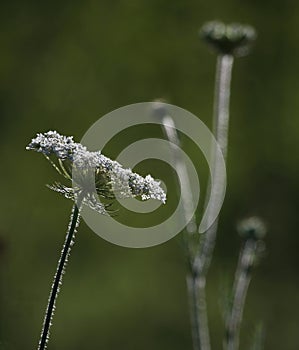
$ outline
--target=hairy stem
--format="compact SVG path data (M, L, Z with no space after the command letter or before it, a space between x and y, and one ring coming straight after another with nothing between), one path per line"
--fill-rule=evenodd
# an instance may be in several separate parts
M165 109L162 121L163 129L166 136L170 142L172 153L173 162L180 181L181 193L183 208L183 213L184 219L187 223L186 228L187 233L191 235L195 234L197 229L196 221L194 215L195 208L194 207L194 202L190 180L188 174L187 168L183 158L179 152L178 153L178 148L182 148L180 142L174 122L171 116L170 116Z
M79 214L82 199L78 199L77 204L74 205L72 212L68 229L65 241L58 264L56 272L49 297L45 315L40 339L39 343L38 350L42 350L46 349L49 338L49 333L55 309L56 302L57 298L60 288L65 270L73 243L76 230L79 224L80 212Z
M215 85L213 131L214 135L220 147L224 157L226 160L228 139L229 121L230 88L231 86L231 77L233 62L233 56L229 55L220 55L217 59L217 63ZM212 258L218 226L218 217L206 233L201 252L199 253L200 265L200 269L202 274L206 275L208 269ZM216 180L221 181L223 180L219 178L219 166L215 153L212 157L214 162L213 167L214 176ZM206 195L206 203L207 205L210 195L209 190ZM210 211L213 212L215 204L210 206ZM218 199L217 196L213 196L216 203Z
M231 83L232 70L234 58L232 55L226 55L219 55L217 59L216 76L215 81L214 104L213 131L218 143L220 146L224 156L226 158L228 140L229 118L230 97Z
M229 119L229 108L232 68L234 59L232 55L220 55L217 59L214 100L213 131L215 137L222 151L224 158L226 159L228 139ZM198 309L199 317L202 321L201 327L204 329L206 341L200 349L203 350L210 350L210 344L208 322L206 300L205 296L206 278L213 254L216 239L218 224L218 217L211 227L204 233L204 237L202 245L199 248L194 260L193 269L199 277L205 283L198 283L198 296ZM220 178L219 164L217 160L216 154L212 154L213 166L213 174L216 182L221 182L224 180ZM208 215L213 216L215 208L217 207L217 193L214 194L207 191L205 204L207 204L211 195L215 202L210 205ZM211 189L210 183L207 189Z
M206 304L205 289L204 287L205 283L205 279L201 277L190 274L187 277L187 284L189 297L190 311L192 329L193 347L195 349L209 349L210 345L208 329L208 324L206 308Z
M165 110L162 120L163 128L166 136L171 143L172 155L175 168L181 183L181 195L183 207L183 219L188 223L183 233L183 241L187 264L188 271L186 276L189 304L191 323L193 347L194 350L209 349L209 340L207 336L207 325L206 312L200 308L205 307L205 290L200 288L198 285L205 284L205 280L198 277L193 269L195 235L198 235L196 222L194 214L194 203L191 185L186 165L179 152L178 151L178 147L180 147L180 142L173 119ZM198 294L200 290L202 294Z
M193 252L194 236L194 228L196 224L194 216L186 227L186 232L187 236L184 242L185 249L189 271L187 277L187 283L189 299L192 329L193 345L194 350L211 350L210 342L205 291L206 283L206 277L212 257L215 244L218 222L218 218L213 224L205 233L203 243L196 249L195 256ZM233 55L220 55L217 59L214 102L213 131L217 141L223 153L224 158L226 158L228 137L229 117L229 109L231 78L233 63ZM173 146L173 153L176 170L181 180L181 192L185 217L188 217L193 204L192 191L185 163L181 159ZM180 146L179 141L173 120L164 109L162 112L162 122L165 133L168 139L175 145ZM214 178L216 182L222 183L219 165L216 154L212 154ZM211 193L207 190L206 203L208 203L210 196L214 198L214 202L209 207L209 211L208 215L212 216L217 207L217 193Z
M243 312L247 293L249 285L251 278L251 271L253 266L257 245L256 240L251 239L246 241L244 247L241 252L235 276L235 279L233 289L233 301L231 310L227 318L226 323L226 343L225 350L237 350L239 347L239 338L240 328L243 316Z

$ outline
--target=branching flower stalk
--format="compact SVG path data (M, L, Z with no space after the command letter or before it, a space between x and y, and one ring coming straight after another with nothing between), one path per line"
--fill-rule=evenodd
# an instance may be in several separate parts
M69 182L71 182L72 188L60 183L56 183L47 187L61 194L66 198L75 201L69 226L50 293L39 343L38 350L42 350L46 349L49 338L49 333L52 322L56 304L57 297L62 283L62 279L74 240L75 233L79 224L80 212L81 207L85 205L103 215L109 215L111 202L114 198L125 198L140 197L143 201L152 198L165 203L166 199L166 194L160 186L160 182L156 181L149 175L144 178L128 169L123 168L121 164L102 155L100 151L92 152L88 151L82 144L74 142L72 137L61 135L55 131L49 131L49 132L37 135L26 148L28 150L33 150L43 154L61 176ZM106 204L102 203L99 198L105 199Z
M226 323L226 334L224 346L226 350L235 350L239 349L239 335L248 288L251 280L252 270L261 252L261 244L263 248L262 240L264 237L266 232L264 224L256 216L243 221L239 226L239 233L244 239L244 245L240 252L239 261L237 266L233 288L233 299L231 309L227 316Z
M218 52L216 72L214 100L213 127L213 132L225 158L226 158L228 138L229 120L229 110L231 79L234 57L245 54L251 41L255 38L255 32L250 26L242 26L235 24L227 26L219 22L210 22L203 27L201 33L202 37ZM205 290L206 284L206 277L212 257L215 244L218 224L218 218L207 231L201 244L195 244L194 236L196 232L194 231L196 224L194 216L186 228L185 236L185 248L188 264L188 272L187 281L192 327L193 344L194 350L210 350L210 343ZM185 215L187 218L192 206L192 191L186 167L183 161L173 146L173 154L175 162L176 170L182 181L181 192ZM173 120L165 110L161 106L155 111L162 119L164 131L169 141L175 145L180 146L178 137ZM216 183L221 183L222 181L216 154L212 154L213 166L213 176ZM212 196L216 200L210 204L208 215L215 218L214 213L217 207L217 192ZM208 203L211 194L207 190L206 203Z
M202 242L198 239L196 220L193 215L189 216L193 204L192 191L185 163L178 153L177 148L173 146L172 150L176 171L181 180L181 193L185 218L192 218L183 233L184 243L188 266L187 282L192 326L193 350L211 350L210 342L205 291L206 283L206 277L212 257L215 244L218 224L218 218L204 235ZM248 26L242 26L238 24L226 25L220 22L209 22L201 29L201 35L218 53L217 61L214 98L213 131L216 139L222 151L224 158L226 158L228 138L229 120L229 110L231 78L234 57L246 54L251 43L255 38L255 30ZM180 147L180 143L173 120L165 108L158 103L154 114L161 119L165 135L173 145ZM208 216L215 217L215 211L217 207L217 186L215 186L214 193L207 191L206 200L206 206L209 201L210 196L214 198L214 202L210 203ZM218 160L216 154L216 150L213 150L212 158L213 164L213 176L216 183L222 183Z

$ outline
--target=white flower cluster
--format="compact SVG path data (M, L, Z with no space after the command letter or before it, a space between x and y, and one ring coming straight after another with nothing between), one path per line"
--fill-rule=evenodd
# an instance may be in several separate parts
M65 136L61 135L55 131L50 131L45 133L39 133L26 148L28 150L34 150L44 154L47 158L54 154L60 161L60 167L67 161L70 162L73 169L75 168L78 174L84 174L93 172L97 190L101 195L101 190L110 186L111 191L115 197L126 198L140 196L142 200L152 199L156 199L164 203L166 202L166 194L160 186L160 182L156 181L148 174L145 178L127 169L123 168L121 164L102 155L100 151L92 152L88 151L82 144L74 142L73 137ZM60 185L55 185L50 188L65 195L65 197L73 199L74 195L73 189ZM99 202L91 195L87 189L82 188L90 198L86 198L90 203L89 207L93 203L94 209L98 211L104 209L97 207ZM68 171L62 169L64 173Z
M77 152L81 148L85 148L81 144L75 143L72 136L69 137L61 135L55 131L49 131L43 134L41 133L37 134L36 138L32 139L31 143L25 148L28 150L34 150L42 153L48 156L54 154L58 158L62 160L68 159L72 160L73 154Z

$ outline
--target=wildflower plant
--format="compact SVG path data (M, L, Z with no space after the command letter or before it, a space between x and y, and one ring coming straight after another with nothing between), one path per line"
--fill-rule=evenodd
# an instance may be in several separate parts
M110 209L115 199L138 197L142 200L155 199L165 203L166 195L158 182L149 175L143 177L129 169L124 168L121 164L108 158L99 151L90 151L82 144L74 142L73 137L60 135L56 130L37 135L26 148L43 154L68 184L57 182L47 187L75 202L66 237L51 290L38 349L45 350L49 337L49 331L62 278L79 223L81 207L85 205L103 215L111 215L116 212ZM183 183L181 190L183 209L187 224L183 232L183 244L187 266L186 276L191 318L193 345L194 350L211 350L206 297L206 280L213 255L218 230L217 205L220 196L210 183L206 195L207 215L216 219L203 235L199 235L196 216L191 211L193 200L192 188L186 165L177 150L181 145L173 118L164 106L156 102L153 114L159 117L166 137L174 146L172 150L175 168ZM244 56L248 53L256 37L256 31L250 26L233 23L228 25L217 21L205 23L200 32L200 36L217 54L213 119L213 133L225 160L226 159L228 142L230 93L233 64L236 57ZM238 230L243 240L232 289L232 299L225 313L225 336L222 344L226 350L237 350L239 346L239 337L244 308L252 271L262 254L264 246L263 240L266 230L261 219L254 217L240 223ZM221 164L213 149L210 159L213 163L211 177L220 184L222 180ZM263 332L259 329L254 344L262 344ZM209 197L214 199L210 206Z
M69 225L65 241L58 264L51 290L46 311L38 349L41 350L46 349L49 338L49 331L51 326L57 298L66 266L79 222L82 205L85 205L103 215L109 215L113 213L110 209L111 205L116 198L131 198L138 197L142 200L155 199L165 203L166 201L166 194L160 186L160 182L156 181L149 175L143 177L129 169L124 168L121 164L106 157L99 151L88 151L86 147L79 143L74 142L73 137L61 135L55 131L49 131L45 133L39 133L30 143L26 148L43 154L56 170L65 180L69 182L68 186L58 182L48 187L58 193L62 194L65 198L70 199L75 202L73 208ZM99 200L101 198L103 202Z

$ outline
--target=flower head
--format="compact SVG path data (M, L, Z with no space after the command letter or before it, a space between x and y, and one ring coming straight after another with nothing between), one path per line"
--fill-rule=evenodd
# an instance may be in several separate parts
M242 56L246 55L249 51L251 45L257 37L256 32L254 28L248 25L243 25L238 23L226 24L216 21L205 23L200 31L200 36L215 50L219 53L224 54L228 54L238 56Z
M73 160L73 154L80 150L78 149L87 150L82 145L74 142L72 136L65 136L61 135L55 131L49 131L43 134L38 132L36 138L32 139L31 143L25 148L28 150L34 150L48 156L53 154L59 159L64 160L68 159Z
M253 216L243 220L238 224L237 228L240 235L242 237L246 239L253 239L257 240L262 239L265 237L266 233L266 226L262 220L258 217Z
M42 153L51 163L59 173L69 180L74 180L76 185L72 187L67 187L58 183L48 187L53 190L64 195L66 198L74 200L79 193L83 193L84 197L83 204L85 204L101 213L105 213L106 206L97 200L97 195L106 199L139 197L143 200L152 199L156 199L164 203L166 202L166 194L160 186L160 182L156 181L149 175L144 177L125 168L119 163L108 158L99 151L92 152L88 151L86 147L79 143L74 142L73 137L61 135L55 131L49 131L45 133L39 133L30 143L25 149L32 150Z

